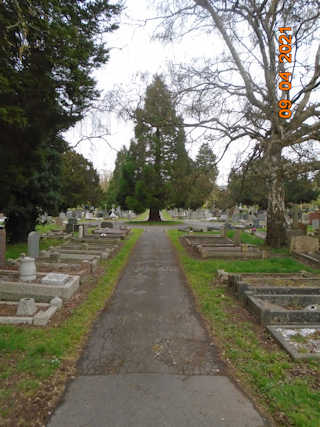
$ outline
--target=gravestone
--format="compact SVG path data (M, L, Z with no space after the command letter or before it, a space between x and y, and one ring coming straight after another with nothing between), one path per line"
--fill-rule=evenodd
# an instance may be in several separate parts
M40 235L38 232L34 231L33 231L29 233L28 238L28 256L32 258L38 258L39 256L39 247Z
M72 218L68 218L68 224L67 222L65 230L67 233L71 233L75 231L78 231L77 219L74 217L70 217Z
M81 240L84 236L84 230L85 226L83 225L79 225L79 236L78 236Z
M296 236L291 238L290 245L290 252L303 253L313 253L319 251L319 239L308 236Z
M6 240L5 221L6 217L1 213L0 214L0 267L4 267L6 262Z
M234 237L234 241L237 246L240 245L241 241L241 230L237 229L235 231Z
M318 230L320 226L320 220L319 218L316 218L312 219L312 226L314 230Z
M32 298L24 298L19 301L19 302L17 310L17 315L26 316L32 316L37 310L36 303L35 305L35 300Z

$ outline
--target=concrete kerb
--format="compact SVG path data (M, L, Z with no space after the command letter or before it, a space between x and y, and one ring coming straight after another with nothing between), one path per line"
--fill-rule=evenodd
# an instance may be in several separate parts
M46 302L57 296L65 300L70 299L74 293L79 289L80 277L75 275L70 277L64 286L46 285L39 283L26 282L0 281L0 298L7 300L17 300L23 298L33 297L42 302ZM46 274L42 273L43 278Z
M37 302L36 305L37 308L45 308L47 310L39 311L33 316L0 316L0 324L13 324L11 325L20 324L26 324L38 326L46 326L51 318L62 305L62 300L58 305L57 298L53 298L49 303L41 303ZM12 305L18 306L18 302L1 302L1 304Z
M298 352L296 348L281 334L280 330L290 329L294 329L298 332L300 330L308 328L312 328L320 330L320 324L312 325L314 324L302 325L300 324L296 325L294 324L290 325L286 325L280 324L282 325L270 325L266 326L268 330L271 334L279 343L284 349L284 350L288 352L292 359L297 360L320 359L320 353L302 352Z

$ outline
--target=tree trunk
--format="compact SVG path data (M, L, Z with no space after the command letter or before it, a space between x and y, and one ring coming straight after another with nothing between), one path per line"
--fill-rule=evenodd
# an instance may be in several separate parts
M268 178L269 186L268 200L267 219L267 230L266 243L273 248L279 248L286 245L286 236L285 203L285 197L281 156L282 147L281 147L280 143L272 143L270 140L269 145L266 155L266 164L269 174Z
M161 222L160 212L158 208L155 208L151 207L149 211L149 217L148 221L151 222Z

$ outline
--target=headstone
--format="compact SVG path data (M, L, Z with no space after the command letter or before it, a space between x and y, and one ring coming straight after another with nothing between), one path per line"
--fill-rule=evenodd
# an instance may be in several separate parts
M5 266L6 258L6 232L4 228L0 228L0 267L4 267Z
M6 262L6 238L5 223L6 217L3 215L5 214L0 213L0 267L4 267Z
M316 238L311 237L307 236L297 236L292 238L290 242L290 252L303 253L313 253L319 251L319 240Z
M37 310L36 303L35 305L35 300L32 298L24 298L19 301L19 302L17 310L17 315L28 316L32 316Z
M28 256L32 258L38 258L39 256L39 247L40 235L38 232L34 231L33 231L29 233L28 238Z
M78 228L77 223L77 219L74 217L70 217L72 218L68 218L68 223L66 225L65 231L68 233L73 233L71 232L77 231Z
M318 230L320 227L320 220L319 218L316 218L312 219L312 226L314 230Z
M79 225L79 234L78 236L81 240L84 236L84 225Z
M236 245L240 245L241 241L241 230L237 229L236 231L235 229L234 240L234 241Z
M63 304L63 300L59 297L55 296L57 297L55 297L50 301L50 305L55 306L59 308L61 308Z
M35 280L36 278L36 268L35 259L30 257L24 257L20 259L19 272L19 278L21 281L25 281L29 282Z

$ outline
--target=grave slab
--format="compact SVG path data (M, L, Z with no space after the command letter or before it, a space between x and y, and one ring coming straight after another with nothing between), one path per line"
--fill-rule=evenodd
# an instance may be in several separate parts
M268 330L279 343L290 355L294 360L313 359L320 359L320 325L318 324L310 325L271 325L267 326Z

